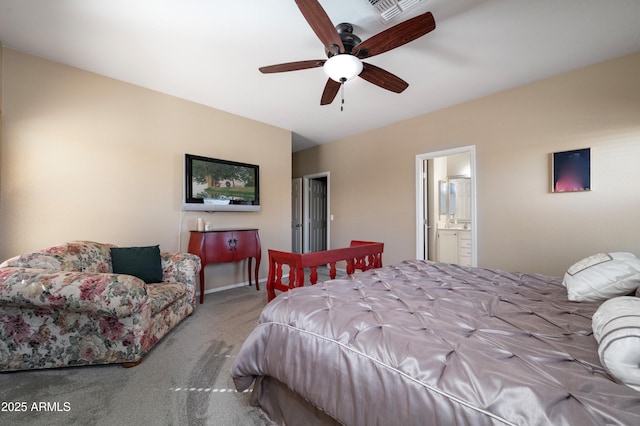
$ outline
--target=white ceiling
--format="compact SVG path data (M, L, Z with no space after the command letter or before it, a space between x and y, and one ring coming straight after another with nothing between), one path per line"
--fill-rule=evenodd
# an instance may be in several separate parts
M0 41L8 47L291 130L294 135L293 151L331 141L594 63L640 51L640 0L424 0L416 9L393 24L430 9L438 25L434 31L416 41L368 60L406 80L411 85L403 94L394 94L359 79L346 83L344 112L340 112L339 97L329 106L318 105L326 78L321 68L276 74L261 74L257 67L284 62L324 58L324 49L292 0L267 1L259 0L0 0ZM366 0L320 0L333 23L350 22L363 40L391 26L383 22Z

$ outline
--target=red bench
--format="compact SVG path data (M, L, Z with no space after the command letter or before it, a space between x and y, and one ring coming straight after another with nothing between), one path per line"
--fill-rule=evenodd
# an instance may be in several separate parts
M269 302L276 297L275 290L284 291L304 286L305 277L304 268L310 268L310 281L312 285L317 283L317 267L328 264L331 279L336 278L336 263L340 261L346 261L346 272L350 275L357 270L365 271L370 269L382 267L382 255L385 243L361 241L351 241L350 247L301 254L272 250L268 250L269 264L269 272L266 286ZM288 283L283 282L283 265L287 265L289 269Z

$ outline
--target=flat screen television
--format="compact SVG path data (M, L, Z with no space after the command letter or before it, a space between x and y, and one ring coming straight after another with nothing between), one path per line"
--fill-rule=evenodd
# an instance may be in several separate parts
M196 211L260 211L259 169L258 165L230 161L189 154L185 154L184 180L185 188L184 195L183 210Z

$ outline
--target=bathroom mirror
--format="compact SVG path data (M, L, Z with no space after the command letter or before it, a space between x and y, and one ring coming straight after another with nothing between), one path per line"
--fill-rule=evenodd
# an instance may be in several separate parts
M441 180L439 183L439 215L446 215L448 212L448 182L445 180Z
M447 222L467 222L471 221L471 195L470 178L465 176L462 177L458 176L456 177L449 177L445 180L439 181L439 214L447 216Z

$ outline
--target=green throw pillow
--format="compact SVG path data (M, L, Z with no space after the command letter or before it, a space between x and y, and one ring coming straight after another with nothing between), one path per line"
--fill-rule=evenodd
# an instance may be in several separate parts
M111 248L112 267L114 273L132 275L141 279L147 283L157 283L162 282L163 273L162 272L161 259L159 245L144 247L115 247Z

